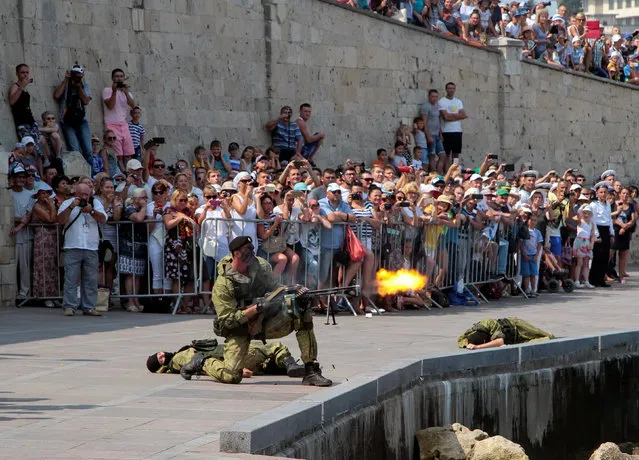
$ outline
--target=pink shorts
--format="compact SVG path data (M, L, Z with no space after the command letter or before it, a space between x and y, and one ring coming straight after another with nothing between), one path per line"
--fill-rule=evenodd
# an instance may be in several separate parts
M111 130L115 133L117 139L115 143L114 148L117 157L127 156L134 156L135 152L129 130L128 123L107 123L105 125L106 129Z

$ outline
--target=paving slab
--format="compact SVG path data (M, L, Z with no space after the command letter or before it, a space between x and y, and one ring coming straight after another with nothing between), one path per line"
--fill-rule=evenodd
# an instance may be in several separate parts
M298 400L300 405L324 398L331 391L302 386L299 381L282 376L260 376L247 379L237 386L224 385L203 377L188 382L175 375L153 375L145 369L146 356L158 350L174 351L195 338L212 338L212 318L208 316L174 316L154 314L132 314L119 310L106 313L104 317L63 317L60 309L32 308L0 310L0 458L40 459L47 458L83 459L87 458L212 459L247 459L261 457L219 453L219 433L233 424ZM408 359L454 353L474 353L456 349L456 337L478 320L489 317L518 316L559 337L576 337L633 329L639 322L639 271L632 271L628 284L607 289L579 290L573 293L543 294L538 299L507 298L477 307L455 307L427 312L411 311L370 318L339 315L337 326L325 325L323 316L314 318L324 374L338 385L365 385L367 373L384 369L404 368ZM293 335L282 340L296 355L300 354ZM409 366L405 371L408 379L415 372Z

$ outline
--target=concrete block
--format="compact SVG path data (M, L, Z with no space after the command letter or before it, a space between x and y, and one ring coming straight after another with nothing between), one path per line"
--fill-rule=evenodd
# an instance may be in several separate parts
M432 377L450 373L481 373L484 369L491 372L497 369L507 370L505 369L515 370L519 359L519 351L514 347L504 347L504 348L470 351L464 350L457 354L424 359L422 363L422 375L427 380Z
M90 167L86 161L79 152L69 152L64 154L62 158L65 172L68 177L86 175L90 175Z
M322 407L320 403L301 400L275 409L235 424L220 433L220 451L227 452L258 453L289 439L298 436L302 433L309 432L322 424Z
M422 360L407 359L393 362L388 366L379 370L384 373L377 380L377 394L378 398L385 394L409 385L413 383L422 376Z
M343 383L321 391L313 393L301 400L321 404L323 409L322 416L322 423L326 423L357 408L364 407L368 405L373 404L377 401L377 379L373 377L357 377Z
M639 348L639 331L635 330L630 331L613 333L599 336L599 350L602 355L602 357L625 352L629 352L636 353Z
M527 368L530 366L539 366L539 361L546 362L551 362L554 364L559 364L567 360L574 362L597 358L599 350L599 337L583 337L581 338L559 339L543 342L537 342L521 345L519 346L520 356L519 365L523 368Z

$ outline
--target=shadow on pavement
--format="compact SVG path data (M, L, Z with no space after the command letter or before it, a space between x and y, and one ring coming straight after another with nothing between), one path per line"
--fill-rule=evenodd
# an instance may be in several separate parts
M0 311L0 346L3 345L51 339L134 328L205 319L212 320L212 316L198 315L142 314L131 313L120 310L106 312L102 317L94 317L78 315L71 317L64 317L61 308L49 308L30 307L26 308L12 308ZM10 357L20 357L20 354L1 353L0 359Z

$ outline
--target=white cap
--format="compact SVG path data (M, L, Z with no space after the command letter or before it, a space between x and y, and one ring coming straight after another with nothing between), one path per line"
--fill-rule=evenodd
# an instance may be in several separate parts
M213 184L212 187L217 191L215 192L220 193L222 191L222 187L218 184Z
M498 172L494 169L490 170L488 170L485 175L485 177L489 177L497 173Z
M602 179L600 180L604 180L607 177L612 176L616 176L616 171L611 169L603 172L600 177ZM24 144L24 140L23 138L23 142Z
M477 188L468 188L464 194L464 198L467 198L473 195L479 194L482 192Z
M613 44L621 40L622 40L622 36L618 34L616 34L612 36L612 42Z
M519 208L520 210L521 211L532 214L533 211L532 210L526 203Z
M483 180L483 177L479 174L475 173L471 175L469 179L471 182L476 180L481 179Z
M572 186L571 184L570 191L572 191L578 190L582 189L582 186L580 184L573 184Z
M574 38L573 36L572 43L580 42L581 41L579 37L578 36L575 36Z
M589 197L583 194L580 194L578 198L578 201L584 200L589 201L590 199Z
M139 160L135 159L132 159L127 162L126 166L126 170L129 171L134 171L136 170L143 169L143 166Z
M580 212L588 212L593 213L592 206L591 208L590 204L583 204L579 209Z
M341 189L341 187L336 183L330 183L327 187L327 191L330 192L340 191Z
M34 138L30 136L26 136L22 138L21 143L25 146L29 144L30 143L35 144Z

